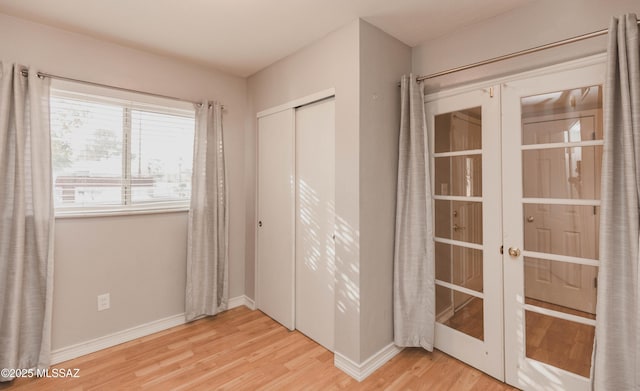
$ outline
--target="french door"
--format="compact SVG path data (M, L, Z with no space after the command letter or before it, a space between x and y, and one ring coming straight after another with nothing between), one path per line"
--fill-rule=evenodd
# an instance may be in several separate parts
M499 379L503 379L502 286L501 259L499 250L502 242L501 232L500 147L500 88L493 88L473 91L427 103L430 137L435 224L436 284L436 347Z
M588 390L594 333L598 264L600 173L602 154L602 85L605 72L603 63L513 81L476 91L436 99L426 104L431 133L432 178L434 185L436 260L436 347L518 388L529 390Z

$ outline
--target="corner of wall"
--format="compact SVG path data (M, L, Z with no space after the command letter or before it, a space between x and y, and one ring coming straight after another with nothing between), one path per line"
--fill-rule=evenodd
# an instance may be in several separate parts
M365 361L393 341L393 262L394 246L399 124L400 119L399 102L400 93L398 83L402 75L411 72L411 51L410 47L371 24L361 20L360 27L360 41L359 132L360 248L359 272L360 276L360 358Z

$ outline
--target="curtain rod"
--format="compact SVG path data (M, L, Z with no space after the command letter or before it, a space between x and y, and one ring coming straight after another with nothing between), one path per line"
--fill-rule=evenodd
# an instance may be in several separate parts
M515 52L485 60L466 65L453 68L447 70L434 73L424 76L420 76L416 78L417 81L421 81L449 74L482 66L532 53L584 40L607 34L608 30L607 28L576 36L566 39L527 49ZM636 24L640 24L639 20Z
M194 104L195 105L202 105L202 102L197 102L186 99L165 95L153 93L132 89L127 88L108 85L94 82L65 77L41 72L37 72L37 76L40 78L49 78L79 83L93 86L110 88L113 89L128 92L141 94L149 96L175 100ZM28 76L28 70L24 69L21 72L23 76ZM220 107L224 110L224 104Z

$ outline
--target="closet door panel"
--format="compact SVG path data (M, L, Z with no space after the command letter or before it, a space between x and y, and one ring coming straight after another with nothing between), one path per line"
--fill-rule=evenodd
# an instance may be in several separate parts
M294 129L294 109L289 109L258 118L258 205L256 302L258 309L291 330L295 329L294 306L294 240L295 236L294 159L295 134Z
M296 110L296 290L296 328L328 349L334 351L334 306L335 247L334 243L335 211L334 150L335 130L334 99L330 98L301 107Z

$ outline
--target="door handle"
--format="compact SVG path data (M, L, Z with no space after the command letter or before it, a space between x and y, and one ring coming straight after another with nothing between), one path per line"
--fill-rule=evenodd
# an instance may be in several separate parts
M459 226L458 225L454 223L453 227L452 227L455 232L460 231L465 229L465 227Z
M519 248L515 247L510 247L508 250L509 255L513 256L511 257L516 257L520 256L521 252L521 251Z
M262 221L259 221L258 223L258 227L262 227Z
M534 222L535 219L534 216L528 216L526 219L526 221L530 223L533 222Z

